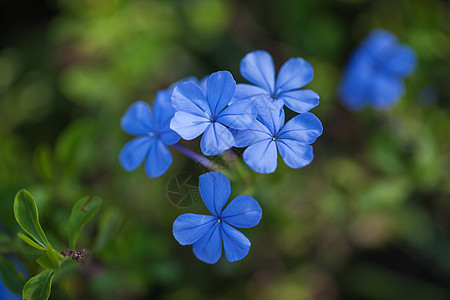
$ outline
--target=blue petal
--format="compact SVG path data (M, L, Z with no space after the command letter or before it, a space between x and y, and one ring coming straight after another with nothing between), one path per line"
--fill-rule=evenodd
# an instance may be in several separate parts
M153 115L156 127L161 136L161 140L167 145L171 145L177 143L181 137L177 133L170 129L170 124L171 120L174 116L175 110L172 106L171 101L171 90L162 90L157 92L153 105Z
M312 65L308 62L302 58L291 58L282 66L278 74L276 81L276 93L298 89L304 86L310 82L313 78L314 73Z
M322 125L320 121L316 116L308 112L298 115L290 120L289 120L279 133L279 140L286 140L284 139L295 140L304 143L309 144L313 143L322 133L323 129Z
M208 156L218 155L229 149L233 146L234 142L234 138L230 130L223 125L217 122L209 124L204 133L201 140L201 149L203 153Z
M280 155L283 159L286 164L287 165L292 168L300 168L310 164L313 159L313 150L312 146L304 143L293 140L286 139L277 141L277 145Z
M234 147L246 147L261 141L271 139L271 133L267 127L263 125L259 120L255 120L250 127L250 129L240 130L231 130L235 140Z
M268 128L272 135L276 135L283 126L285 119L285 114L283 108L283 101L279 100L280 101L272 101L269 99L260 99L256 104L256 108L258 113L257 120L259 120L262 124Z
M192 82L182 82L175 87L171 98L172 104L176 111L180 111L192 114L201 117L208 118L212 115L205 95L201 89L198 85Z
M171 103L171 90L161 90L156 93L155 99L153 103L153 117L155 125L160 130L165 127L168 127L168 125L175 112L175 110Z
M373 106L380 109L385 109L390 107L396 103L400 99L404 92L404 86L401 80L400 80L385 73L384 74L380 74L373 79L372 92L372 96Z
M262 210L260 206L256 200L252 197L247 195L241 195L233 199L223 211L222 216L225 222L233 226L240 228L250 228L256 226L260 221L262 217Z
M241 60L240 67L240 71L242 76L249 81L254 84L260 87L265 89L269 94L272 94L274 90L275 78L275 69L273 61L271 55L265 51L258 50L249 53Z
M256 172L265 174L272 173L276 170L277 164L277 150L274 140L268 139L254 144L250 146L244 151L243 158L246 164L252 169Z
M231 188L230 183L227 177L221 173L217 172L209 172L204 174L199 177L199 188L201 196L204 202L208 209L213 215L220 216L223 207L227 201L229 197L231 192Z
M306 90L296 90L285 92L279 95L278 99L281 99L288 108L298 113L303 113L308 111L315 107L319 104L319 95L313 91L305 89Z
M395 50L398 45L397 38L391 33L385 30L381 29L374 29L369 35L362 43L360 47L356 51L364 52L368 54L375 60L379 62L385 62Z
M231 100L233 96L234 92L236 88L236 83L232 76L230 72L226 71L220 71L214 73L209 76L207 83L207 99L213 116L217 116L228 104Z
M230 103L233 103L239 100L252 100L255 98L262 96L270 96L266 90L262 88L253 85L247 84L237 84L235 93L234 93L232 102Z
M209 119L188 113L179 111L180 112L176 112L170 123L170 128L178 134L185 140L191 140L197 137L202 134L205 130L211 123Z
M222 252L222 244L221 229L219 223L215 223L215 225L208 230L198 241L193 244L193 251L196 257L200 260L207 263L212 264L216 263L220 259Z
M247 237L243 234L231 226L223 222L222 227L222 234L225 256L229 262L233 262L239 260L243 258L248 254L251 244Z
M152 178L160 176L165 173L170 166L173 160L170 151L167 146L165 146L163 142L157 139L157 142L152 145L149 150L145 164L145 169L148 176Z
M120 153L119 158L121 164L124 169L128 171L132 171L136 169L144 160L149 151L152 144L156 142L154 138L148 137L138 137L128 142L123 148Z
M370 101L370 93L372 81L375 75L375 71L372 66L372 60L365 54L354 53L352 56L345 70L344 75L339 87L339 97L342 103L348 108L354 110L358 110L365 106Z
M215 216L207 215L202 215L196 214L188 213L179 216L173 223L173 234L175 239L182 245L189 245L197 242L200 238L204 236L207 231L215 224L216 218Z
M253 101L248 101L242 100L244 101L239 101L231 105L226 108L220 113L218 117L217 122L221 123L231 128L238 129L247 129L255 121L256 117L256 110L255 105Z
M417 60L416 54L412 48L408 46L399 46L395 52L386 62L386 68L390 71L400 76L407 76L411 74L414 70L416 66Z
M121 126L123 130L129 134L134 135L146 135L150 132L152 132L155 130L154 126L149 105L145 102L141 101L137 101L132 104L121 119Z

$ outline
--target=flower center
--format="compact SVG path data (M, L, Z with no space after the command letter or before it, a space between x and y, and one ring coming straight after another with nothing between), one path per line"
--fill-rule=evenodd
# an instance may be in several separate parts
M148 136L156 138L156 139L160 138L160 133L158 132L150 132L149 131Z
M272 137L272 141L278 141L279 137L275 135L273 136Z
M218 223L222 223L223 219L223 217L219 216L217 217L216 218L216 222Z

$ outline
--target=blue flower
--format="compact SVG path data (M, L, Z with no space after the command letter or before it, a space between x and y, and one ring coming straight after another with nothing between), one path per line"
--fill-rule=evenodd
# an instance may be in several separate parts
M247 100L252 99L257 101L263 97L276 101L280 100L290 109L298 113L307 112L319 104L319 95L311 90L305 89L299 90L313 80L313 68L310 63L303 59L298 57L289 59L281 68L275 79L275 68L271 55L265 51L259 50L248 53L241 61L240 66L240 71L242 76L255 85L245 84L238 84L236 89L235 100Z
M222 254L222 243L227 260L231 262L239 260L243 258L248 254L251 244L249 240L239 231L234 228L250 228L256 226L262 218L262 212L261 208L256 200L250 196L245 195L241 195L233 199L223 211L222 210L225 204L228 200L231 192L230 182L222 173L214 172L210 172L200 176L199 181L199 185L200 193L204 202L208 209L213 215L202 215L189 213L181 215L176 219L173 225L173 234L176 240L182 245L193 245L193 251L197 258L207 263L213 264L217 262Z
M174 114L174 110L170 102L171 90L163 90L157 92L153 105L153 113L148 104L142 101L137 101L131 105L121 120L121 125L124 131L136 137L127 143L123 148L119 156L121 165L128 171L135 170L146 158L145 167L146 172L149 177L157 177L165 173L173 161L171 153L166 145L172 145L178 142L181 137L169 128L170 121Z
M399 44L395 36L388 31L377 29L370 34L352 54L347 64L339 89L339 97L342 103L351 110L359 110L366 106L369 106L380 109L385 109L391 107L400 99L404 92L403 78L411 74L415 68L417 59L414 51L409 46L405 45Z
M229 105L235 91L236 84L231 74L227 71L219 71L209 76L206 86L206 95L198 85L193 82L183 82L177 85L174 90L172 96L172 104L176 111L169 127L179 134L184 140L191 140L199 136L204 133L201 140L201 149L204 154L209 156L221 154L232 147L234 143L234 139L229 128L240 129L248 128L257 116L254 107L250 101L242 101Z
M235 147L248 147L243 154L243 158L246 164L252 169L257 172L267 174L276 171L278 157L277 152L279 152L282 158L287 165L292 168L300 168L309 164L313 159L313 149L311 145L323 132L323 128L319 119L311 113L303 113L291 119L285 124L285 114L283 109L267 109L268 114L259 115L253 124L250 129L233 131L235 139ZM265 103L270 108L271 104Z

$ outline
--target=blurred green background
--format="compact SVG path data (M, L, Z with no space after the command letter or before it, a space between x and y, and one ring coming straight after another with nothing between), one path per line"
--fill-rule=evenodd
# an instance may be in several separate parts
M362 0L318 1L274 0L230 1L220 0L127 1L123 0L5 0L0 6L0 254L14 253L34 275L39 271L35 252L18 240L12 208L14 195L21 188L27 188L37 200L44 229L55 247L65 250L66 224L72 205L84 195L100 195L104 201L98 215L88 225L79 242L90 254L88 262L67 269L55 278L51 299L450 299L450 2L433 0L368 1ZM174 163L166 174L156 179L147 178L142 166L129 174L119 166L118 153L129 137L120 129L120 117L134 100L152 101L156 91L190 75L201 77L218 70L230 70L238 82L244 82L239 73L239 62L246 52L263 48L273 55L277 68L288 58L300 56L311 62L315 70L315 78L308 87L320 93L321 103L313 111L324 123L324 133L314 145L315 159L311 165L299 170L288 169L280 160L276 174L258 175L239 163L228 163L230 169L240 171L232 180L232 197L245 192L254 196L263 207L263 219L257 227L242 231L253 241L250 253L244 260L230 264L223 258L214 266L197 261L189 246L180 246L171 235L172 223L178 215L188 212L205 213L206 209L201 201L188 208L175 207L167 198L167 184L178 174L189 172L197 176L205 171L174 150ZM336 89L344 64L351 51L372 29L378 27L389 30L415 49L419 59L415 74L406 80L407 92L401 101L389 111L351 113L340 105L336 97ZM185 144L198 151L198 141Z

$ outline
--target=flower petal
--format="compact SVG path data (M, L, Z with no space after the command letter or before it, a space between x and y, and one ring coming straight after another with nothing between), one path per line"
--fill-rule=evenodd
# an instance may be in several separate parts
M375 29L365 38L361 45L356 51L360 52L364 52L368 54L375 60L379 62L385 62L395 50L398 44L397 38L392 33L382 29Z
M308 84L313 79L314 73L312 65L308 62L302 58L298 57L289 59L286 63L284 63L279 72L276 81L276 87L275 91L278 93L295 89L298 89Z
M252 124L249 129L241 130L231 130L234 137L235 142L233 146L236 147L246 147L261 141L271 139L271 133L267 127L263 125L260 121L256 120Z
M193 82L182 82L175 87L171 97L172 104L176 111L180 111L192 114L201 117L208 118L212 115L205 95L199 86Z
M229 149L233 146L234 142L234 138L230 130L223 125L217 122L209 124L204 133L201 140L201 149L203 153L208 156L218 155Z
M148 176L152 178L160 176L165 173L170 166L173 160L171 153L167 146L165 146L163 142L157 139L157 142L152 145L149 150L145 164L145 169Z
M232 76L230 72L226 71L220 71L214 73L209 76L207 83L207 99L213 116L217 116L228 104L231 100L233 96L234 92L236 88L236 83Z
M262 96L270 96L266 90L257 86L252 85L248 84L237 84L235 93L234 93L232 102L230 103L233 103L239 100L252 100L257 97Z
M231 128L238 129L247 129L253 123L256 118L257 113L255 108L254 101L247 101L243 100L235 103L231 105L226 108L220 113L218 117L217 122L221 123Z
M287 165L292 168L300 168L310 164L313 159L313 150L312 146L298 141L286 139L287 140L281 140L277 141L277 147L280 154L286 164Z
M141 101L136 101L130 106L124 115L121 119L121 126L123 130L129 134L138 136L139 135L146 135L150 132L152 132L155 130L150 109L148 103Z
M256 200L252 197L247 195L241 195L233 199L223 211L222 214L224 221L233 226L240 228L250 228L256 226L260 221L262 217L262 210L260 206Z
M198 241L193 244L193 251L196 257L200 260L207 263L212 264L216 263L220 259L222 252L222 244L221 229L219 223L215 223L215 225L208 230Z
M149 151L152 144L156 142L154 138L148 137L139 137L130 141L125 145L121 151L119 156L119 160L123 168L128 171L132 171L136 169L144 160Z
M217 172L209 172L204 174L199 177L199 188L201 196L204 202L208 209L212 214L219 217L223 207L228 200L231 192L230 182L226 176L221 173Z
M249 81L262 88L264 88L270 95L274 91L275 77L275 69L273 61L271 55L267 52L262 50L259 50L248 53L241 61L240 66L240 71L242 76Z
M223 222L222 227L222 236L224 248L225 256L229 262L233 262L239 260L243 258L248 254L251 244L247 237L239 231L231 226Z
M180 111L175 113L175 114L170 123L170 128L178 134L185 140L191 140L197 137L202 134L205 130L211 123L209 119L188 113Z
M283 106L283 101L279 100L280 101L273 101L269 99L261 99L256 103L256 108L258 113L257 120L259 120L262 124L268 128L272 135L276 135L279 131L284 125L285 117Z
M175 239L182 245L189 245L197 242L200 238L204 236L207 231L215 224L216 217L211 215L203 215L188 213L179 216L174 222L172 231Z
M382 73L373 78L371 94L374 107L381 109L385 109L390 107L396 103L400 99L404 92L404 87L403 82L399 79L392 76L386 73Z
M321 135L323 131L323 127L320 121L316 116L309 112L298 115L287 122L285 126L282 129L279 134L279 140L286 140L284 139L295 140L307 144L311 144Z
M161 140L167 145L173 145L179 141L180 137L177 133L170 129L170 122L174 115L175 111L171 103L171 95L172 91L168 89L169 90L161 90L156 93L155 99L153 103L153 115L156 127L161 136Z
M246 164L252 169L256 172L265 174L272 173L276 170L277 164L277 150L274 140L268 139L254 144L250 146L244 151L243 158Z
M303 113L308 111L315 107L319 104L319 95L311 90L306 89L302 90L296 90L285 92L279 95L278 99L281 99L288 108L298 113Z
M400 76L407 76L411 74L414 70L416 66L417 62L417 57L414 51L411 47L404 45L398 47L394 54L386 61L386 68L390 71Z

